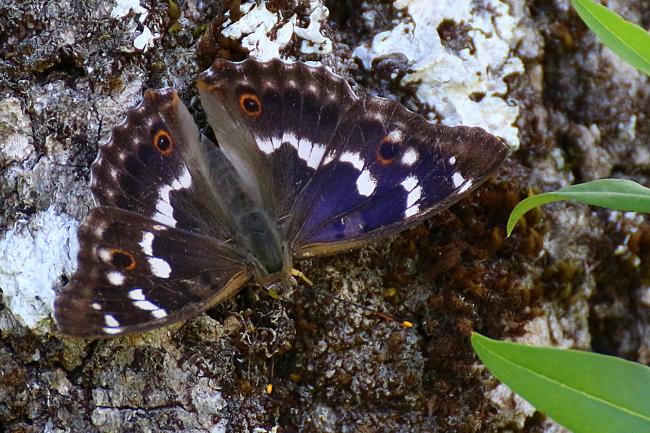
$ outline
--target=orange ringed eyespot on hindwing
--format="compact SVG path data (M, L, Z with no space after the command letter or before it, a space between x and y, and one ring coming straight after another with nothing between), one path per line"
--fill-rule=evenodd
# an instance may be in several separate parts
M400 153L400 147L402 136L401 131L396 130L384 136L377 146L376 157L377 161L382 165L390 165Z
M173 142L171 137L169 133L166 129L159 129L154 135L152 142L153 145L160 154L164 156L168 156L172 153L173 149Z
M242 112L248 116L253 117L257 117L261 114L262 110L262 105L260 100L258 96L252 93L242 93L239 97L239 105Z
M110 250L111 254L111 264L116 267L126 271L132 271L137 267L137 263L134 256L129 252L118 248L114 248Z

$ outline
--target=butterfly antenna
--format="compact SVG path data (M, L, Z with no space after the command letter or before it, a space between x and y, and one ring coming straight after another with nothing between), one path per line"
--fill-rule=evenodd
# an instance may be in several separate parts
M313 282L308 278L305 275L305 274L298 270L294 268L292 268L291 272L292 276L297 277L304 281L305 283L311 287L313 286Z

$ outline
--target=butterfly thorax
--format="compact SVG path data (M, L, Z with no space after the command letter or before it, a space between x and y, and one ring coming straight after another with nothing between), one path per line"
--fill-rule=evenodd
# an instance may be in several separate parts
M240 211L235 218L237 234L236 238L238 243L248 251L248 259L254 272L255 280L261 285L267 288L272 288L277 292L283 292L292 287L296 284L291 272L293 261L287 245L282 242L278 225L268 214L265 210L256 207Z

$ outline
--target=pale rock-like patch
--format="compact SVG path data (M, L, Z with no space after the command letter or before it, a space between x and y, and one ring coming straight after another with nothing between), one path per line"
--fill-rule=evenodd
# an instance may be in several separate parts
M300 50L307 54L312 53L327 54L332 51L332 41L322 34L321 28L324 21L329 16L329 11L323 4L322 0L310 0L310 21L307 27L303 28L297 25L297 16L293 15L287 19L282 17L279 12L272 12L267 9L265 0L261 0L259 4L254 1L244 2L239 9L243 15L240 19L233 23L230 19L226 20L223 26L222 34L230 39L237 40L241 39L242 46L250 51L250 56L262 61L281 57L280 51L288 45L294 35L302 40Z
M137 20L131 20L128 25L129 31L135 33L142 24L146 21L149 11L140 4L140 0L117 0L115 5L111 11L111 18L118 19L122 19L132 13L137 17ZM155 41L160 38L160 33L152 33L148 26L144 25L142 29L133 40L133 46L136 50L144 52L155 46Z
M32 125L29 117L21 108L20 100L16 98L7 98L0 101L0 167L16 162L22 162L34 155L34 149L32 131Z
M59 213L52 207L35 215L28 221L19 221L0 238L0 283L4 303L21 324L31 329L45 331L38 326L49 318L52 311L55 295L53 287L60 283L62 275L70 276L76 267L76 258L79 248L77 237L78 222L74 219Z
M402 81L404 85L415 85L417 98L438 113L446 125L480 126L492 133L504 138L513 149L519 146L518 130L514 125L519 113L517 105L512 101L504 98L508 91L504 77L525 71L520 59L512 54L511 47L515 46L521 36L516 19L509 14L509 6L500 0L483 0L481 6L470 0L395 0L393 6L404 14L391 30L378 33L369 41L356 48L353 54L361 60L366 68L370 69L374 59L395 55L403 56L409 62L412 72L405 75ZM443 46L437 30L442 21L449 21L469 27L468 35L471 39L473 50L466 48L455 54ZM477 94L484 95L478 102L472 96Z

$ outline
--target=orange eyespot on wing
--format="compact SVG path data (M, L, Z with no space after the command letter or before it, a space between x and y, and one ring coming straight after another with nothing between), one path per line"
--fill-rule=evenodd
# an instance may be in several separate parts
M388 165L392 164L396 157L400 155L401 133L398 131L394 131L384 137L379 143L377 147L376 156L377 161L382 165Z
M242 93L239 98L239 102L240 108L244 114L253 117L257 117L261 114L262 110L262 105L260 100L258 96L252 93Z
M134 256L130 252L120 249L115 248L110 250L111 257L110 261L112 265L118 268L122 269L126 271L132 271L137 267L137 263Z
M161 155L165 156L169 156L173 150L173 142L171 137L168 131L164 129L159 129L154 135L152 142L153 145Z

